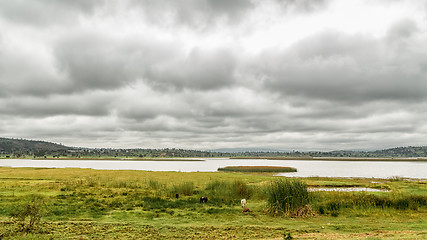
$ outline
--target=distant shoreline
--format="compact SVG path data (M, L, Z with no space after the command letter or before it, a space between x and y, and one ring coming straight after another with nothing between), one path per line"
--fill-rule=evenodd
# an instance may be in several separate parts
M0 160L4 159L5 160L18 160L22 159L29 160L75 160L84 161L86 160L91 161L91 160L95 161L99 160L106 161L207 161L204 159L219 159L242 160L279 160L300 161L298 160L307 161L365 161L398 162L427 162L427 158L361 158L339 157L240 157L218 158L92 158L88 157L76 158L53 158L50 157L46 158L0 158Z
M407 162L426 162L427 158L357 158L335 157L232 157L229 159L255 159L276 160L298 160L319 161L383 161L396 162L400 161Z
M202 159L190 158L86 158L82 157L84 158L0 158L0 160L37 160L35 161L42 160L66 160L85 161L197 161L206 161Z

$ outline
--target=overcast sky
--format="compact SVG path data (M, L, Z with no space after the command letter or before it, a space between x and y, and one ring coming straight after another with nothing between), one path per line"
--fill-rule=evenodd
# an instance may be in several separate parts
M382 149L390 147L427 145L427 1L423 0L234 0L62 0L0 0L0 136L44 140L75 146L89 147L210 149L229 147L259 147L290 150Z

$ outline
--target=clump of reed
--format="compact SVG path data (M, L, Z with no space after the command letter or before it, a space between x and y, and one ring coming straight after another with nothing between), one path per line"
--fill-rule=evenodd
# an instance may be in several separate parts
M297 170L296 168L288 167L268 166L229 166L222 168L218 168L218 171L222 171L239 172L297 172Z
M149 179L147 183L147 184L149 187L150 188L154 190L159 190L166 187L165 184L159 182L159 181L151 179Z
M254 187L250 186L244 182L240 180L230 181L221 181L218 180L211 182L207 185L205 190L210 197L220 202L227 203L234 203L238 201L243 198L249 199L254 195L255 191Z
M273 215L301 216L314 215L309 204L309 194L307 189L307 185L302 181L298 179L289 179L285 178L276 180L270 183L266 190L267 196L267 212Z
M178 194L186 196L192 196L196 191L194 183L192 182L186 181L188 182L184 182L177 185L172 186L169 191L171 196L173 196L176 194Z
M403 181L406 179L400 176L391 176L393 177L389 177L388 179L390 182L394 182Z

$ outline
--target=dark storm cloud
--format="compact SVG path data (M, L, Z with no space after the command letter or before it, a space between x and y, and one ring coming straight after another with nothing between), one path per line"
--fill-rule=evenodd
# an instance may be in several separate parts
M416 24L413 20L409 19L402 19L391 26L387 33L387 37L390 41L394 41L402 39L407 39L409 38L418 31L418 28Z
M66 115L102 116L108 115L110 110L110 105L115 96L102 92L92 92L89 94L67 95L56 95L43 98L31 96L27 97L11 97L8 99L0 101L0 114L3 116L8 115L12 116L33 117L37 117L41 118L53 116Z
M410 38L411 34L416 28L412 22L404 21L392 27L385 39L379 39L358 35L351 35L334 32L327 32L318 34L301 41L281 52L268 52L261 56L262 61L258 61L253 65L262 66L255 74L260 77L268 89L279 92L283 95L303 96L307 98L322 99L330 101L347 102L353 104L359 104L360 102L381 100L402 101L418 101L427 97L427 87L425 63L427 52L422 50L422 43L417 41L403 42L396 45L387 42L391 39ZM402 26L406 26L411 25L413 30L402 30Z
M181 56L178 58L170 60L166 60L162 63L149 67L146 78L150 84L157 88L166 88L182 89L184 88L191 89L212 90L223 87L230 87L234 84L234 79L236 63L235 57L228 50L217 49L214 51L203 51L198 49L194 49L186 56Z
M82 32L65 38L57 44L55 53L60 71L65 73L70 81L70 88L77 90L100 89L113 89L128 83L132 78L127 68L129 63L129 58L124 51L122 46L118 43L106 36Z
M131 1L130 6L135 6L140 7L147 19L158 24L183 24L198 28L205 28L219 20L224 19L228 22L231 23L240 19L246 11L248 11L255 5L249 0L237 0L233 1L221 0L186 0L182 1L164 0L147 0L139 1Z
M19 95L43 95L49 92L54 92L59 90L63 84L62 76L56 73L55 68L52 64L51 58L45 50L37 47L33 48L14 43L5 37L3 42L0 46L0 97Z
M31 25L48 25L66 22L69 24L81 15L84 14L91 14L97 6L102 6L104 0L78 0L68 1L46 0L35 1L17 0L10 1L8 0L0 0L0 14L7 19L12 22Z
M292 11L300 12L305 13L320 10L323 8L327 7L329 0L276 0L276 2L280 4L285 10Z
M69 36L64 37L55 47L55 56L58 61L58 69L67 77L69 91L78 91L94 89L115 89L131 84L138 80L144 80L153 87L161 91L174 90L192 89L211 90L232 85L234 81L234 71L237 60L230 49L219 49L207 50L194 48L188 54L180 48L179 41L154 42L147 37L129 36L119 39L108 34L100 34L84 32L74 32Z
M164 0L144 0L142 1L131 1L128 6L131 7L139 7L142 11L147 19L155 24L176 26L182 25L191 27L194 30L199 30L208 31L223 26L223 23L234 25L244 21L253 10L267 4L274 4L285 12L298 13L308 13L325 8L329 0L271 0L267 1L253 0L235 0L231 1L225 0L186 0L182 1Z
M181 121L187 119L191 119L195 120L191 126L205 128L212 128L215 124L223 126L226 118L232 119L247 116L254 116L258 114L268 114L275 108L264 106L272 102L263 98L261 93L257 95L253 93L244 91L231 88L216 89L215 91L192 90L176 91L165 91L149 90L141 84L136 86L134 90L124 91L119 98L115 100L119 115L132 121L141 122L161 116L168 116Z
M118 38L109 34L100 33L77 29L73 30L57 39L53 49L53 57L45 49L33 48L22 48L12 44L1 49L0 66L1 89L0 96L15 95L25 95L42 96L56 94L68 94L99 89L112 90L130 85L143 79L153 87L162 91L190 89L212 90L233 85L237 60L234 53L229 49L213 49L207 50L195 48L187 54L179 45L179 41L156 41L144 36L127 36L123 38ZM7 81L7 79L14 79L14 81Z
M12 1L4 0L0 0L0 14L10 22L32 26L48 26L58 24L71 24L83 17L91 17L95 14L97 10L102 11L106 8L117 12L122 6L133 10L137 7L142 11L145 17L156 24L169 25L183 24L196 28L207 30L212 27L218 22L225 21L229 24L234 24L243 20L246 15L257 7L267 3L274 3L281 7L286 11L299 12L309 12L321 9L327 6L328 0L322 0L317 1L309 0L272 0L268 1L250 0L235 0L231 1L223 0L186 0L182 1L164 0L143 0L115 1L95 0L88 1L84 0L66 1L46 0L32 1L16 0Z

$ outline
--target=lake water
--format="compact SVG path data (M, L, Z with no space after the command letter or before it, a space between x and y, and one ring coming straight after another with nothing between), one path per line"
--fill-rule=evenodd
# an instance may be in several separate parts
M379 178L388 178L396 176L407 178L427 178L427 162L402 162L368 161L321 161L299 160L274 160L252 159L220 159L198 158L205 161L153 161L101 160L39 160L17 159L0 159L0 166L9 167L31 167L54 168L87 168L98 169L121 170L143 170L154 171L209 172L217 171L218 167L233 166L280 166L293 167L297 168L298 172L292 173L281 173L277 175L289 176L308 177L312 176L327 177L348 177Z

